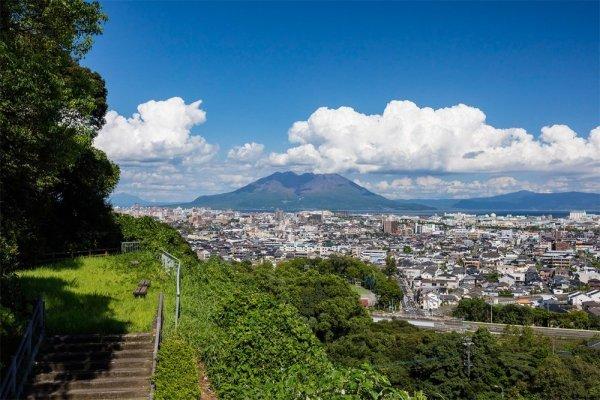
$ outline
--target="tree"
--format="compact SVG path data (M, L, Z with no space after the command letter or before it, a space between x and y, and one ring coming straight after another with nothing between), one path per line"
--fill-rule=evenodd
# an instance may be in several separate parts
M107 109L105 83L99 75L80 65L79 61L91 48L93 36L101 33L102 24L106 19L97 2L89 3L83 0L54 1L44 0L5 0L0 3L0 129L2 136L0 155L1 227L0 252L9 255L2 258L1 272L3 276L20 265L29 265L49 250L64 251L114 244L118 239L118 228L114 222L106 199L118 181L119 171L117 166L108 160L105 154L92 146L93 139L104 123L104 115Z
M403 251L405 254L409 254L413 252L412 248L408 245L406 245L403 247Z
M390 278L397 274L396 259L390 254L388 253L385 260L385 267L384 272L388 278Z

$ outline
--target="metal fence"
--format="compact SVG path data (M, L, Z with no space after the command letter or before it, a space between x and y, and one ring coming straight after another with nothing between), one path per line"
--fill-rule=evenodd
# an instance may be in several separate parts
M38 299L35 305L33 313L26 330L8 368L0 387L0 399L13 399L20 398L22 393L23 387L27 381L29 373L45 334L45 307L43 299Z
M161 256L161 261L164 268L171 272L175 270L176 272L176 295L175 318L175 325L177 328L180 311L180 275L181 261L177 258L165 251L162 251Z
M35 264L39 264L77 258L77 257L92 256L107 256L111 254L119 253L119 248L101 248L99 249L93 249L72 251L54 252L46 253L42 256L35 260Z
M134 252L139 251L142 249L140 241L127 241L125 242L121 242L121 252L124 253Z

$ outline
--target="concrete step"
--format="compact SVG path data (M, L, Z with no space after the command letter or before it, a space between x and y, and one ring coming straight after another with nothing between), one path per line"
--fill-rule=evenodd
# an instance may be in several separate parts
M132 359L136 358L145 359L152 359L152 350L141 349L134 349L132 350L104 351L92 351L70 352L57 352L42 354L38 361L43 362L60 362L69 361L78 362L108 360L125 358Z
M133 388L131 389L113 389L109 390L103 389L79 389L57 390L51 393L39 392L32 392L25 398L28 400L42 400L51 399L74 400L123 399L134 400L143 399L147 400L149 387L142 389Z
M102 377L85 380L61 381L53 381L37 382L30 386L29 392L39 393L42 392L53 392L58 390L85 389L109 389L111 390L140 388L142 389L147 388L150 382L148 377L124 377L116 378L112 377L108 378L100 378Z
M153 338L151 333L144 332L142 333L118 334L85 334L63 335L56 335L47 337L46 342L52 345L62 343L103 343L108 342L147 341L152 342Z
M142 358L116 358L108 360L65 361L59 361L51 362L45 361L37 362L35 367L38 373L63 372L78 371L89 371L98 370L111 371L115 369L132 368L148 368L152 362L151 358L146 357Z
M38 356L29 385L25 389L26 399L66 399L83 400L106 399L147 399L149 392L154 340L152 333L136 333L134 334L107 334L58 335L47 337Z
M64 372L55 372L39 373L33 377L33 383L56 381L63 381L86 380L97 378L149 378L151 370L150 365L143 368L116 368L109 370L75 370Z
M122 342L121 341L78 343L58 343L52 344L46 343L40 348L40 353L74 352L91 351L109 351L142 349L145 350L153 350L153 341L144 340L134 341L131 340Z

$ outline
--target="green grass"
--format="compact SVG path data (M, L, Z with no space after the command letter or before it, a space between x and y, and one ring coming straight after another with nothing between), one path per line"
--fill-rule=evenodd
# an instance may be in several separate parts
M18 273L24 292L32 300L40 295L46 300L47 320L47 328L50 333L121 333L150 331L156 312L158 295L161 291L165 293L165 317L169 316L169 311L173 305L174 279L164 271L157 257L146 251L126 254L102 257L84 257L64 261L23 271ZM132 293L141 279L151 280L151 285L145 298L135 298Z
M351 285L352 290L358 294L359 296L366 295L372 295L372 292L365 288L361 286L357 285Z

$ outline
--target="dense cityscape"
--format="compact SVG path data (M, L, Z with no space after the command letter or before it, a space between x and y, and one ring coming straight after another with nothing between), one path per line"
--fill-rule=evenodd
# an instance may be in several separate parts
M600 216L582 211L572 211L566 217L508 215L504 216L455 213L427 216L413 216L336 213L325 211L243 213L235 211L218 211L201 208L171 208L134 206L117 210L135 216L150 216L176 227L191 245L201 260L216 256L229 261L260 263L266 261L274 264L292 258L325 258L334 254L352 256L384 268L392 260L396 268L396 276L405 293L404 312L446 314L463 298L484 298L491 304L519 304L560 312L578 309L600 317L600 271L597 266L600 253ZM372 294L365 290L362 294L365 304L375 304Z

